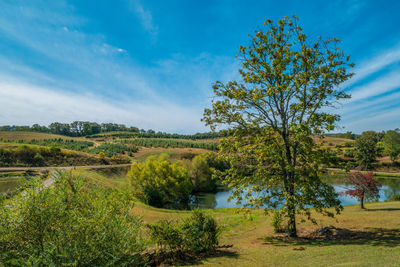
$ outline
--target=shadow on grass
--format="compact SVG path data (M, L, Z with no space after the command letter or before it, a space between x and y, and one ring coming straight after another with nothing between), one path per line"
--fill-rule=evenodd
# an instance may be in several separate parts
M400 211L400 208L368 208L364 210L368 212L369 211Z
M232 249L232 245L228 245L224 246L217 247L217 250L211 253L190 254L188 253L166 252L162 253L153 253L146 256L151 258L150 266L159 266L164 264L171 265L187 266L197 264L201 264L204 259L211 258L217 258L224 257L233 258L237 258L238 254Z
M366 231L351 230L342 228L334 228L331 233L323 236L316 233L301 237L296 238L292 238L285 236L270 236L262 238L263 244L267 245L282 246L320 246L343 245L367 245L378 246L395 247L400 245L400 229L367 228Z

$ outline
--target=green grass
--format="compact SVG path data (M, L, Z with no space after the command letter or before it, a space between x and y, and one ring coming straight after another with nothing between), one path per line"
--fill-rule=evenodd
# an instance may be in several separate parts
M271 225L271 215L265 215L263 210L257 209L250 210L248 214L239 211L239 209L231 208L210 210L206 211L216 218L223 230L220 243L221 247L216 254L186 264L197 266L399 266L400 258L400 202L394 202L366 203L366 210L361 210L358 205L345 207L343 213L331 219L314 213L319 225L314 225L309 222L298 223L299 239L289 239L282 234L275 234ZM141 217L144 223L153 223L162 219L177 220L189 215L189 211L180 211L154 208L137 201L132 212ZM92 179L105 185L118 186L125 189L127 184L123 174L118 176L109 176L102 174L84 171L81 175L86 175ZM313 237L312 233L327 225L332 225L337 228L337 235L333 235L332 239L328 239Z

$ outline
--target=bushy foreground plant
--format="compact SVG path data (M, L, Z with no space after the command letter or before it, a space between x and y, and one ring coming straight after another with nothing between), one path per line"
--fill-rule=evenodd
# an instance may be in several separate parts
M214 218L200 210L194 210L190 217L187 218L180 222L173 222L165 220L159 222L148 226L150 230L150 237L160 248L161 252L186 253L207 253L215 251L218 245L218 239L220 230Z
M6 265L27 266L94 266L125 265L135 266L143 264L140 254L144 247L140 235L141 221L130 213L133 203L128 195L112 189L108 189L87 182L78 176L74 177L71 173L59 173L54 176L54 184L47 188L39 178L34 178L26 184L25 189L11 199L7 200L2 200L0 214L0 261Z

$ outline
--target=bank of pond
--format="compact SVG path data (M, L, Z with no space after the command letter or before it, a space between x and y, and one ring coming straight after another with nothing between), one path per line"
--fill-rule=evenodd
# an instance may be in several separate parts
M200 208L209 209L232 208L239 208L244 206L245 202L240 204L235 204L235 199L229 200L232 191L222 186L219 186L217 191L213 193L197 193L191 197L191 206ZM390 200L400 195L400 178L386 177L380 177L376 179L382 184L379 191L379 198L367 200L367 201L377 201L381 202ZM331 175L324 177L327 183L332 185L337 193L343 192L350 187L348 184L344 183L344 176L340 173L335 175ZM19 176L14 177L0 178L0 193L10 192L17 188L20 183L24 178ZM359 200L353 197L346 195L339 195L339 200L343 206L354 205L359 204Z

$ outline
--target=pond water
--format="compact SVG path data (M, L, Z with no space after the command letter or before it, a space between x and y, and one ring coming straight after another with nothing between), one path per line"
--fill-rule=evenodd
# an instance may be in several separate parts
M226 208L241 207L244 205L236 205L234 200L228 201L228 199L231 194L231 190L222 190L216 193L208 193L200 194L195 196L194 205L200 208L217 209L222 208ZM383 177L378 179L383 185L380 190L379 194L380 196L379 201L384 201L390 199L395 195L400 194L400 178ZM340 181L326 181L333 186L336 192L341 192L345 190L350 187L339 180ZM339 196L342 206L359 204L358 200L349 196Z
M241 207L244 205L236 205L234 200L228 201L231 191L229 190L222 190L216 193L209 193L199 194L195 196L194 205L200 208L215 209L224 208ZM400 195L400 178L382 177L377 178L383 185L380 190L379 194L380 196L379 201L384 201L390 199L395 195ZM17 187L20 182L21 178L19 177L9 178L4 178L0 179L0 193L11 191ZM334 187L336 192L341 192L346 190L350 186L343 184L343 177L337 176L337 175L329 178L326 182L330 184ZM349 196L339 196L342 206L359 204L358 200Z
M21 178L19 177L11 177L7 178L1 178L0 181L0 193L1 193L14 190L19 184L21 180Z

